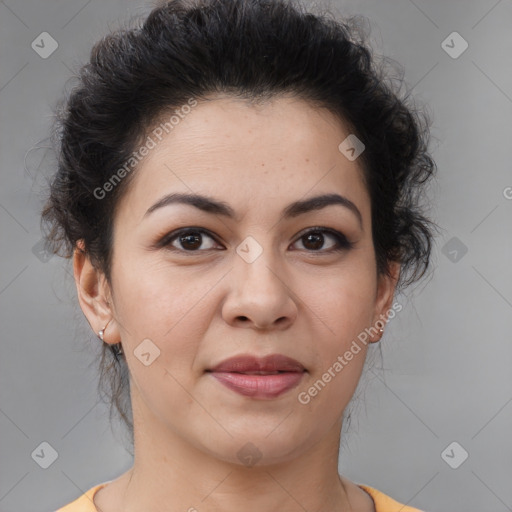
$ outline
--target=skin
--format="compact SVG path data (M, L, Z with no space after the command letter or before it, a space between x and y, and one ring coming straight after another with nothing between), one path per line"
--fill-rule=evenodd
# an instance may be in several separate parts
M237 99L217 96L208 102L201 102L145 157L115 215L111 287L82 251L74 251L74 271L80 305L95 333L108 324L104 337L106 343L122 343L129 370L134 426L134 467L95 494L94 503L102 512L153 510L242 511L375 511L373 501L365 491L338 473L339 438L343 412L358 384L367 351L367 345L306 405L299 403L297 393L308 389L350 346L360 333L372 326L390 310L400 266L394 262L391 277L377 276L371 229L371 206L358 161L349 161L337 148L350 132L333 115L296 98L280 97L256 107ZM245 397L223 386L205 370L230 357L247 353L259 356L278 353L297 359L308 370L299 386L270 401ZM144 219L146 210L168 192L205 194L229 204L241 218L237 221L200 211L192 206L175 204L156 210ZM336 204L286 220L280 212L291 202L334 191L349 198L362 213L362 228L351 210ZM168 247L154 248L158 240L175 229L201 226L211 234L200 239L194 252L177 237ZM355 247L330 253L336 242L327 232L316 247L301 232L319 226L342 232ZM256 260L248 264L235 250L249 234L264 250ZM146 367L133 352L148 337L160 350L160 356ZM250 468L236 454L249 441L258 448L262 458Z

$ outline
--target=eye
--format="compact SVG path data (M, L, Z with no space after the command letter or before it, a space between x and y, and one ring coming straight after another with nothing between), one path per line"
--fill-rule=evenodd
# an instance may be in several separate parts
M203 245L203 237L209 238L211 241L215 239L203 229L190 227L173 232L167 235L157 244L162 247L166 247L172 250L180 250L186 252L202 252L197 250ZM202 250L210 250L214 248L211 244ZM175 241L182 247L177 247L172 243Z
M343 234L335 230L319 227L315 227L302 234L298 240L302 242L305 248L308 252L336 252L351 249L354 245L354 243L349 241ZM326 236L335 242L333 243L330 248L322 251L318 251L325 243Z
M199 252L215 249L215 238L202 228L188 227L170 233L164 236L157 245L159 247L165 247L170 250L188 253ZM343 234L335 230L326 228L316 227L310 229L302 234L296 242L301 241L306 251L311 252L327 253L347 250L353 247L354 243L349 241ZM330 248L319 251L325 244L326 238L333 241ZM203 244L205 237L213 242L204 247Z

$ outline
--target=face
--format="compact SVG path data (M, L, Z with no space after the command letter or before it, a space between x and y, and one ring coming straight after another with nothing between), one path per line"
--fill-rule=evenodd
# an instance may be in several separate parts
M360 334L390 308L395 281L377 277L371 230L371 205L358 162L348 160L337 147L351 133L327 111L321 111L300 100L283 97L255 107L238 100L220 97L198 104L146 155L115 215L111 287L102 288L110 302L110 315L81 303L97 333L103 321L112 319L104 336L110 342L121 341L129 369L135 423L168 435L215 457L241 464L240 452L251 442L259 451L265 464L294 458L324 438L337 425L358 383L368 346L358 341L359 352L353 348L350 360L344 357ZM211 372L217 365L234 356L264 357L277 354L294 359L305 369L271 376ZM160 202L169 194L196 194L220 204L198 203ZM313 197L336 194L346 199L336 202L306 202Z

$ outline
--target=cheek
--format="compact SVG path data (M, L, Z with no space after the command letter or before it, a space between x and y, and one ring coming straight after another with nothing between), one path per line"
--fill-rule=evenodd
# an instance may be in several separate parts
M339 404L347 402L358 383L364 363L368 344L364 342L364 331L371 325L374 305L375 284L370 277L371 271L361 273L349 272L344 273L340 272L337 276L325 281L323 289L309 288L317 291L309 293L307 304L319 321L314 338L318 340L313 344L314 358L316 363L311 381L321 380L317 387L322 389L321 393L325 399L334 400Z
M204 296L213 285L208 278L196 279L178 278L175 272L171 275L168 268L139 265L132 268L143 268L144 272L135 272L126 265L124 270L118 271L116 285L116 311L120 326L123 343L131 376L138 393L153 411L163 411L178 407L185 411L194 404L192 398L184 389L190 388L193 377L193 364L209 321L207 306ZM146 347L151 363L146 366L139 357L142 352L138 347ZM147 340L151 341L158 349L157 351Z
M326 344L331 350L342 350L343 346L353 338L357 336L369 326L372 320L375 304L375 281L372 277L372 268L351 269L347 268L333 274L327 279L308 281L307 286L304 291L305 302L322 322L324 326Z
M173 333L182 333L184 325L191 322L190 318L208 318L201 314L203 305L201 299L215 284L215 279L204 276L200 278L191 276L187 271L169 271L169 265L158 264L154 265L145 262L141 262L123 266L118 273L115 285L117 294L116 309L121 323L126 326L126 333L130 338L140 337L153 337L157 340L167 343L174 338ZM199 329L199 324L193 324Z
M200 344L208 328L211 312L204 294L214 285L209 283L210 279L178 279L174 276L164 277L171 273L146 267L144 273L139 275L135 272L119 273L116 306L123 343L130 372L139 392L147 403L153 403L158 409L160 400L174 405L187 408L187 404L191 399L182 386L189 388L194 377L194 362L200 349ZM149 359L153 361L146 367L140 355L149 350ZM158 396L152 396L155 389L162 391ZM149 347L144 352L140 347Z

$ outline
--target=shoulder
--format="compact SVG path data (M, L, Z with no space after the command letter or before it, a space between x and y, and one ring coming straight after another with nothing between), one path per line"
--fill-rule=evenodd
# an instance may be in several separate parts
M110 482L105 482L95 486L91 488L85 493L72 502L57 510L56 512L98 512L94 504L93 498L97 491L106 486Z
M358 484L358 486L368 493L372 498L374 502L376 512L423 512L416 508L410 507L398 502L389 496L378 490L366 485Z

